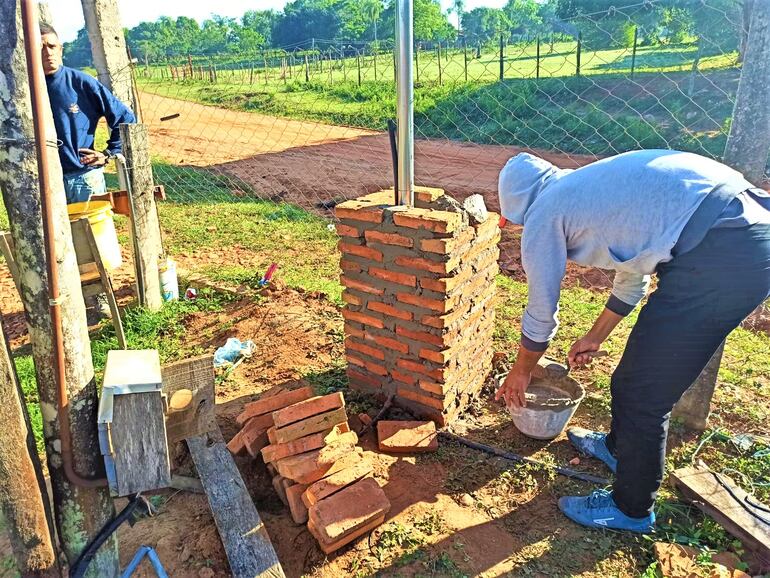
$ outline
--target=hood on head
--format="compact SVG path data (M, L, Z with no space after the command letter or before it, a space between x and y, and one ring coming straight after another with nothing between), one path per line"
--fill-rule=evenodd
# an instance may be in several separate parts
M508 161L499 176L498 187L498 192L502 216L510 222L520 225L524 225L524 216L541 191L548 180L556 174L564 172L547 161L528 153L520 153Z

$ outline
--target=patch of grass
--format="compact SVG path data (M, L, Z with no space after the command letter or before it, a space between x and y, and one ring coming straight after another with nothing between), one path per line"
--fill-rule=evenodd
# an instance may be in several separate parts
M34 363L31 355L18 356L14 360L17 373L29 416L32 430L35 437L38 453L44 453L44 445L42 431L43 423L38 394Z
M436 509L432 509L420 518L414 520L413 524L415 528L427 536L431 536L435 534L441 534L447 531L447 525L442 513Z
M379 562L381 563L394 558L396 553L401 563L396 565L403 565L413 561L410 555L417 551L425 542L423 536L413 528L410 528L398 522L393 522L384 528L379 535L376 544L373 548L373 553Z
M415 577L425 576L434 577L459 578L467 578L468 575L462 572L460 568L454 560L446 552L442 552L434 556L423 562L423 566L428 573L427 576L416 572Z

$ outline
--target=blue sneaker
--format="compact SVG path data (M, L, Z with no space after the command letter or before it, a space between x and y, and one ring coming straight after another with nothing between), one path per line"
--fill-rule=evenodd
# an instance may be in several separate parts
M595 490L591 495L583 497L573 496L560 498L558 502L559 509L571 520L581 525L593 528L619 530L640 533L648 533L653 530L655 522L654 512L643 518L632 518L626 515L618 509L610 492L606 490Z
M584 454L592 456L604 462L614 474L617 470L617 460L610 452L607 447L606 442L607 434L593 431L578 427L570 427L567 432L567 437L574 447Z

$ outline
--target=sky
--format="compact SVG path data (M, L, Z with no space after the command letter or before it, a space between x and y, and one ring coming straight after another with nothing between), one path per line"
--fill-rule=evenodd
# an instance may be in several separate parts
M288 0L221 0L216 3L216 8L213 12L211 3L192 0L118 0L124 27L131 28L143 21L153 21L162 16L178 17L185 16L194 18L200 22L210 17L214 12L220 16L239 17L247 10L282 9ZM69 41L75 38L79 29L83 27L84 22L80 0L48 0L55 26L62 41ZM502 7L506 0L466 0L466 11L479 6ZM451 6L451 0L440 0L445 11ZM456 17L450 17L452 24L456 22Z

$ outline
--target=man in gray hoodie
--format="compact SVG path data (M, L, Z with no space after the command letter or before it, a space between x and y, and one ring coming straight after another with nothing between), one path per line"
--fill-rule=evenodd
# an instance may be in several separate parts
M667 150L640 150L604 159L576 170L562 170L533 155L522 153L508 161L499 178L500 211L506 220L523 226L521 255L528 282L528 302L522 321L522 336L517 361L495 397L515 406L523 405L533 369L557 331L560 288L568 260L586 266L615 270L614 286L606 306L591 329L570 348L570 365L586 365L615 327L645 296L652 273L658 276L658 286L640 312L612 381L612 424L608 434L573 428L568 431L569 440L579 449L604 461L616 475L611 493L602 489L586 497L562 497L558 506L570 519L587 526L649 532L655 523L653 504L662 479L669 417L674 404L698 376L722 341L770 294L770 196L725 165L694 154Z

